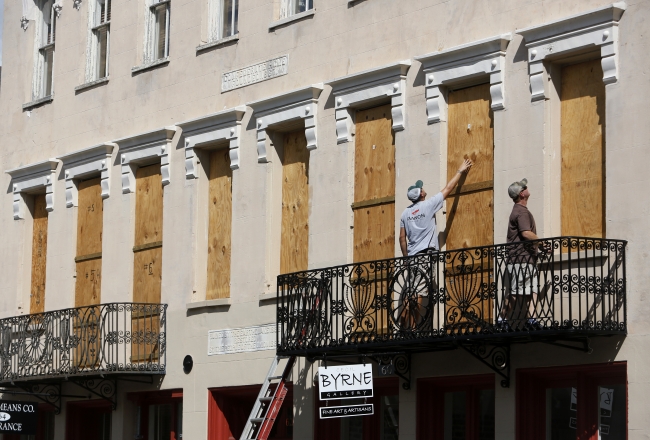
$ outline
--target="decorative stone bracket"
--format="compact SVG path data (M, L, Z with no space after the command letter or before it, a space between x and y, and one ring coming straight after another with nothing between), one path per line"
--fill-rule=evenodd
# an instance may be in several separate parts
M618 23L627 6L624 2L618 2L604 7L564 19L541 25L524 29L516 32L524 37L528 53L531 96L532 101L542 100L548 96L547 89L546 70L543 61L551 61L564 58L591 48L600 48L601 63L603 71L603 80L605 84L615 83L618 79Z
M411 60L405 60L394 64L342 77L326 83L332 87L332 91L335 98L335 111L337 138L337 144L352 141L352 114L350 110L361 105L379 101L386 97L391 99L392 128L396 132L404 130L405 124L404 92L406 88L406 75L411 65Z
M135 192L135 169L139 166L148 165L159 161L161 165L162 183L163 186L170 183L170 164L169 155L171 147L171 141L179 128L175 126L170 126L161 129L114 141L119 146L120 150L122 173L122 192L125 194Z
M12 177L13 205L13 214L14 220L24 219L25 211L25 193L35 191L44 188L46 193L46 210L51 213L54 208L55 174L59 161L55 159L51 159L44 161L5 171Z
M266 146L267 135L267 129L291 121L303 119L308 151L317 149L317 121L318 99L323 89L324 84L320 83L280 95L246 104L253 108L256 119L258 162L263 163L268 162Z
M90 177L94 175L100 175L101 179L101 196L103 200L109 197L110 187L110 178L112 166L111 161L112 151L118 146L113 143L106 143L95 146L62 156L57 158L63 163L62 168L64 172L66 187L66 207L78 206L78 189L76 180L86 177Z
M201 148L207 144L222 141L229 141L229 146L230 168L235 170L240 168L239 151L242 119L246 111L246 106L239 106L232 109L230 109L197 119L188 121L178 124L182 128L185 140L185 167L187 179L194 179L198 178L198 159L195 150L197 148Z
M441 88L470 82L489 77L490 84L491 106L492 110L501 110L505 108L504 84L504 73L506 49L512 38L512 34L505 34L414 58L422 63L425 76L425 92L428 124L434 123L446 120L447 106L445 96Z

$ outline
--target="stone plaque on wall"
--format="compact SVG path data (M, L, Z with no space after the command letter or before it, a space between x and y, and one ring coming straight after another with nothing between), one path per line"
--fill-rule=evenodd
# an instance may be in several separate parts
M264 350L274 350L276 347L276 324L266 324L268 325L255 326L233 329L213 330L208 332L208 355L215 355L257 351Z
M267 80L272 78L284 75L288 73L288 55L285 55L230 72L223 73L222 78L222 92L224 92Z

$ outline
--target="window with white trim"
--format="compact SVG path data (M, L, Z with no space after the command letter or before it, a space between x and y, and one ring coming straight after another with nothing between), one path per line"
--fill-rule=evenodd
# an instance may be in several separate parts
M154 0L149 8L149 24L148 53L144 62L153 62L167 58L169 54L169 40L170 18L170 0Z
M209 12L210 16L208 34L208 42L213 42L236 35L238 32L238 16L239 0L209 0Z
M107 77L109 73L109 59L110 37L111 4L113 0L95 0L95 8L93 20L94 25L92 28L92 39L94 64L92 71L93 75L92 79L95 80Z
M37 47L37 56L35 69L33 93L33 98L36 99L44 98L52 95L53 71L53 62L55 46L56 20L56 13L53 7L53 0L44 0L41 4L41 26L37 29L35 39Z
M309 10L313 9L313 0L282 0L280 14L280 19L286 18Z

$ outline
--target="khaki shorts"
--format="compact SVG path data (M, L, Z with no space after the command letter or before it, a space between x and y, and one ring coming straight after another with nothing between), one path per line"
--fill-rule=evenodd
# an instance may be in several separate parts
M515 295L529 295L533 293L538 293L538 288L537 287L539 283L538 276L538 270L535 264L529 263L516 263L512 264L508 264L507 268L510 278L510 294Z

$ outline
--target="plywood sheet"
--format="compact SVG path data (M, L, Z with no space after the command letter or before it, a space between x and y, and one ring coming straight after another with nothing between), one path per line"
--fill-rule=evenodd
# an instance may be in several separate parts
M134 246L162 241L163 213L163 192L160 167L159 164L149 166L140 168L136 171L136 205L135 228L135 241Z
M206 299L230 298L231 250L232 211L232 172L229 159L228 150L215 150L210 154L209 177L209 210L207 278Z
M30 313L40 313L44 312L45 300L46 266L48 222L48 213L46 209L46 201L45 194L34 195L33 220L32 254L31 277L30 304Z
M131 331L133 335L131 345L131 362L155 362L159 358L160 348L159 342L160 328L160 316L151 314L149 315L142 315L132 318L132 327Z
M306 147L307 143L303 129L295 132L289 133L284 136L284 148L282 190L282 217L281 236L280 273L289 273L308 269L309 212L309 151Z
M395 207L394 203L390 203L377 206L363 208L354 210L354 247L353 256L354 262L359 262L383 259L394 258L395 254Z
M561 175L561 235L597 237L605 237L605 86L602 80L603 74L600 59L564 67L562 71L561 90L561 154L562 158Z
M75 307L79 307L101 304L101 281L102 259L98 258L79 262L76 263Z
M162 273L161 269L162 261L162 246L134 252L134 289L133 294L134 302L139 303L151 303L160 304L161 300L161 289Z
M355 166L354 179L354 203L395 195L395 155L394 134L392 130L391 105L387 105L356 112Z
M465 186L478 190L450 197L447 202L446 248L450 250L474 246L493 245L493 170L494 166L493 115L490 106L489 83L455 91L449 92L447 176L449 180L453 177L464 159L470 159L475 163L470 171L462 177L459 185L461 192Z
M103 217L103 200L101 197L101 191L100 178L80 182L78 188L78 208L77 231L77 248L76 257L102 252Z

